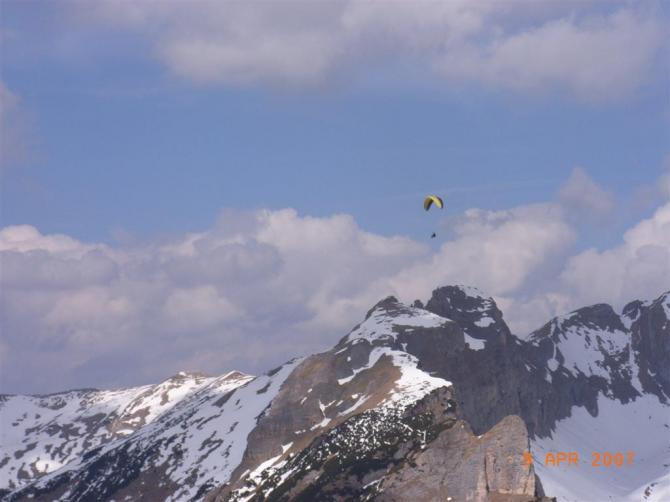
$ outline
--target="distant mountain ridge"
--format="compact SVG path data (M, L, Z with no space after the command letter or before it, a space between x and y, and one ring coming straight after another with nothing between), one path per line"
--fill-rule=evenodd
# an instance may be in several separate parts
M180 374L158 385L118 391L78 391L41 397L1 396L0 405L3 433L0 451L0 479L8 500L198 500L433 500L437 496L456 500L537 501L548 495L563 500L662 500L669 495L670 433L670 292L650 301L632 301L618 314L607 304L589 306L553 319L524 339L513 336L494 300L471 286L447 286L436 289L425 305L417 300L411 307L390 296L376 304L363 321L327 352L292 361L257 378L234 372L220 377ZM589 451L582 451L584 463L579 469L551 468L542 464L546 451L634 448L637 462L621 471L592 469ZM621 433L630 423L645 429L636 443ZM522 461L528 449L538 459L532 466Z
M5 395L0 397L0 412L2 427L2 447L0 455L3 489L13 489L29 480L55 470L90 453L105 444L127 437L151 423L165 412L169 412L182 401L203 388L214 388L220 391L232 389L254 378L239 372L230 372L220 377L208 377L198 374L181 372L159 384L112 391L89 389L75 390L41 396L27 396Z

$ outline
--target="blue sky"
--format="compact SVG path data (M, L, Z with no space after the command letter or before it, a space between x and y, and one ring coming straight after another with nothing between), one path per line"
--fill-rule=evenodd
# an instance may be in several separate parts
M238 11L234 4L125 2L67 3L2 1L3 148L9 153L2 166L2 228L33 227L40 235L35 248L57 253L44 242L60 233L84 247L95 246L117 254L183 240L189 232L212 233L232 209L258 223L258 211L294 209L298 219L314 217L327 228L333 215L350 215L357 231L383 239L403 238L417 248L407 260L438 260L445 247L453 250L473 217L466 210L474 208L496 214L539 205L559 205L571 247L513 288L489 286L490 293L528 306L539 292L547 298L559 294L537 285L553 273L566 280L573 259L593 247L599 254L620 248L625 231L656 217L665 200L663 182L668 166L668 88L667 5L612 3L523 4L483 3L475 7L454 1L435 13L421 4L367 11L373 5L355 1L311 4L297 2L253 3ZM123 382L73 369L63 385L92 380L101 386L160 377L185 362L176 358ZM318 326L322 345L355 319L373 293L368 291L337 325ZM20 343L29 327L24 318L5 322L12 335L3 352L32 356ZM423 213L421 197L430 191L444 196L447 207L442 215ZM271 355L253 359L239 351L241 368L256 371L273 361ZM44 340L80 329L66 322L44 329ZM213 370L227 369L193 356L187 363ZM552 301L537 318L574 305ZM373 280L387 279L403 267L395 264ZM255 330L261 342L263 329L235 324L235 331ZM72 341L64 341L61 357L72 356ZM33 315L53 319L54 305ZM575 295L566 290L560 294L585 301L596 295ZM229 328L215 323L206 329L219 334ZM443 281L460 280L460 275L444 272ZM6 291L22 291L25 285L11 283ZM441 238L432 242L427 237L437 227ZM282 330L294 329L293 321L281 321ZM622 302L626 292L602 301ZM200 354L205 341L186 350ZM323 252L338 253L336 241ZM46 290L37 282L35 298ZM4 250L17 251L16 244L5 244Z
M447 197L449 212L474 207L493 209L546 200L578 165L625 200L636 186L660 176L667 149L667 95L661 93L606 107L570 103L563 99L526 103L518 97L504 98L481 93L464 101L462 95L413 89L382 93L345 89L280 93L264 90L194 88L175 81L147 93L100 93L95 85L114 86L115 74L93 82L87 74L78 79L71 68L16 70L5 68L6 82L22 96L22 104L31 113L35 148L29 163L5 174L4 220L6 224L31 223L48 232L64 232L84 239L111 242L115 229L141 235L197 230L210 224L220 208L294 207L303 214L324 215L342 211L354 215L366 229L386 234L423 235L420 194L436 191ZM165 77L160 69L150 68L146 78L158 86Z
M424 192L439 191L449 200L448 208L457 212L469 207L496 209L549 199L575 166L581 166L625 200L636 186L660 177L667 150L668 72L658 71L660 80L647 82L636 95L615 103L583 103L559 92L530 97L487 89L471 91L443 89L429 74L423 86L412 82L377 87L361 82L366 75L352 77L352 85L337 84L301 89L198 85L171 75L134 44L147 44L125 34L106 34L99 38L80 25L72 32L61 19L61 30L45 25L45 14L54 8L47 2L4 2L3 31L9 32L4 51L3 78L30 117L33 151L22 169L7 170L4 179L4 224L32 223L47 232L64 232L83 239L111 242L120 229L140 236L196 230L210 224L220 208L292 207L305 214L324 215L340 212L352 214L366 229L386 234L423 235L419 198ZM36 40L37 32L46 29L47 39Z

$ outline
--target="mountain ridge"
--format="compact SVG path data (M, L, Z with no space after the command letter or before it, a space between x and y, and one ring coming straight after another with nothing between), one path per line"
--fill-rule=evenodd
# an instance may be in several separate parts
M582 408L596 418L603 399L626 407L638 399L655 399L666 411L669 387L663 366L670 356L667 291L652 301L631 301L619 314L599 303L553 318L524 340L512 334L494 300L473 287L447 286L436 289L425 305L418 301L409 306L390 296L377 303L358 324L330 350L288 363L258 377L239 378L236 385L212 391L199 387L178 400L166 415L156 416L133 431L101 446L73 453L78 463L50 474L32 471L32 479L12 477L14 491L7 499L21 500L32 494L37 500L53 498L62 486L70 500L83 500L93 492L103 500L123 493L133 498L146 493L147 469L165 485L164 498L172 500L238 500L270 489L258 476L272 476L284 468L285 480L302 487L299 474L286 474L285 465L334 430L369 413L383 413L391 406L404 411L441 389L449 389L453 419L462 421L477 436L486 434L510 416L521 416L529 446L558 437L562 427ZM248 436L225 435L221 423L255 401L246 397L238 410L233 399L237 395L262 396L272 390L248 417ZM115 481L99 473L91 479L90 472L93 462L119 466L126 447L144 461L130 474ZM358 495L383 500L384 494L347 482L338 474L319 489L333 497L341 490L359 490ZM381 476L376 485L409 490L399 479L413 478L411 462L402 464L403 477L372 471L363 476ZM208 427L202 424L219 423L198 445L192 437L185 441L191 427ZM422 444L406 443L403 459L433 458L422 454ZM237 451L224 469L214 458L226 451L222 444ZM542 482L533 482L533 489L517 495L542 498ZM544 471L546 493L562 488ZM166 458L167 445L182 444L187 450L173 450ZM462 438L454 451L470 448L467 438ZM502 494L512 495L518 486L501 486ZM197 456L190 453L196 446L209 453ZM187 424L180 432L168 422ZM522 439L512 448L521 456ZM12 462L4 463L0 456L0 470ZM518 478L518 470L505 481ZM484 497L495 496L479 488ZM253 383L253 393L243 390ZM282 372L282 382L273 378ZM590 354L586 361L577 355Z

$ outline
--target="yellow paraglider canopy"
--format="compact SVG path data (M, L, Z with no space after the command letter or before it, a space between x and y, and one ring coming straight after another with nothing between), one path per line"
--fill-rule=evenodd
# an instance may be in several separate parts
M423 206L426 211L428 211L433 204L437 207L441 209L442 209L444 205L443 200L439 197L435 195L428 195L424 200Z

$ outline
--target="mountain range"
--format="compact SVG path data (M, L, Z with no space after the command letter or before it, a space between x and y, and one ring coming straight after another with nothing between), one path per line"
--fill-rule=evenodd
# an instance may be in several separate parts
M651 301L633 300L619 313L607 304L591 305L552 319L525 337L511 333L494 299L466 285L437 288L428 301L405 304L390 296L378 302L357 326L326 352L292 360L256 378L236 371L217 377L182 372L159 384L119 390L82 389L47 395L0 395L0 495L5 500L125 501L144 500L197 501L325 500L538 502L543 501L670 501L670 291Z

